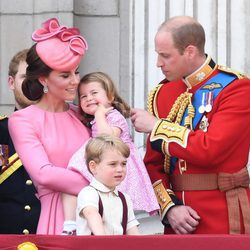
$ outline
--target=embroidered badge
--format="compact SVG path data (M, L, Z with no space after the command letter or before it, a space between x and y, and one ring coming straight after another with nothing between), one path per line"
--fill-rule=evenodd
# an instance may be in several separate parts
M196 79L200 81L203 80L206 75L204 72L200 72L196 75Z
M222 85L219 83L213 82L210 84L205 85L200 89L207 90L212 90L220 88L222 88Z

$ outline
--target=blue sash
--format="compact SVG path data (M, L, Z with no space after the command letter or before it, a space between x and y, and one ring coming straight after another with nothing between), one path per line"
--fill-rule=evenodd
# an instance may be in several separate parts
M213 97L214 101L215 99L222 90L234 80L238 77L224 72L220 72L208 81L199 89L195 92L193 99L193 103L192 103L195 109L195 116L192 124L194 129L196 127L203 115L203 113L199 113L198 109L202 104L202 98L203 92L213 92ZM187 115L188 110L186 109L182 120L181 125L184 126L184 119ZM212 83L215 87L210 88L208 87L212 85Z
M234 80L238 77L224 72L220 72L209 80L196 91L193 97L193 101L192 103L195 109L195 116L193 119L193 123L192 123L194 130L197 125L201 119L204 114L205 113L200 113L198 110L199 108L202 104L202 96L204 92L209 92L209 91L213 92L213 100L216 100L215 99L222 90ZM177 158L175 157L171 157L170 166L170 173L172 173L174 169L175 163L177 162ZM187 117L188 110L187 108L184 114L180 125L184 126L184 122L186 115Z

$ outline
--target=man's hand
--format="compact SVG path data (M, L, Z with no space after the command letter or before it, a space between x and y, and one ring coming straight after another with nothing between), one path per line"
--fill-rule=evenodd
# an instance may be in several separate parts
M150 133L153 129L158 119L154 116L148 112L142 109L138 109L135 108L131 109L131 120L136 131L139 132Z
M189 234L193 232L196 228L198 226L200 217L199 216L196 211L191 208L192 207L182 205L178 205L171 208L166 215L169 223L176 234Z

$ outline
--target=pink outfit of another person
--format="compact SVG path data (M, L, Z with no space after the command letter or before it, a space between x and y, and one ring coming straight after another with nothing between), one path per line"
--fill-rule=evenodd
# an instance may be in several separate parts
M17 152L27 171L31 177L38 192L38 196L41 202L41 212L37 230L37 234L61 234L63 229L63 224L64 220L63 209L61 198L61 193L65 193L77 195L82 188L88 184L88 181L79 173L66 168L71 157L78 148L89 139L90 135L89 131L81 122L78 118L76 107L70 104L68 111L55 113L43 110L34 105L32 105L24 109L14 112L9 119L9 130Z
M159 206L150 180L145 166L137 148L132 140L129 130L128 124L126 120L122 114L118 110L114 109L107 113L106 118L110 126L117 127L122 131L120 137L130 148L130 155L127 161L127 173L125 178L122 182L117 189L129 195L133 203L133 210L144 211L154 214L159 208ZM86 142L73 156L70 160L69 164L69 168L76 168L80 172L90 181L92 181L93 177L88 170L85 161L84 155ZM92 137L97 137L97 132L96 123L94 119L91 123L92 125Z

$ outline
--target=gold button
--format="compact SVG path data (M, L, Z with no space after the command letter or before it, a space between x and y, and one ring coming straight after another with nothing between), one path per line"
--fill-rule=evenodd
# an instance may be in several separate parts
M163 125L162 126L163 129L167 129L168 126L165 124Z
M27 235L28 233L29 235L29 230L28 229L24 229L23 232L23 234Z
M30 211L31 209L32 208L28 205L27 204L24 208L25 210Z
M26 185L32 185L32 179L31 181L30 179L26 181Z

